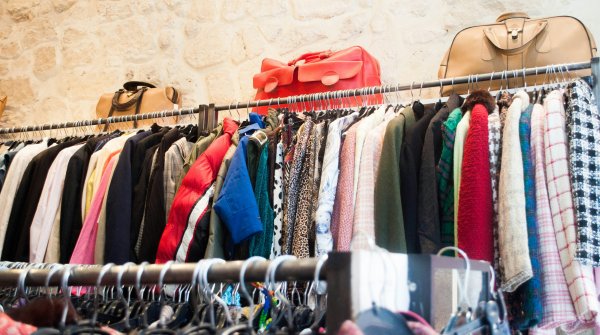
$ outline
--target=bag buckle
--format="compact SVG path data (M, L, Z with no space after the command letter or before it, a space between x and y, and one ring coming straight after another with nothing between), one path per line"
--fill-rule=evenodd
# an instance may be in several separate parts
M512 39L517 39L518 37L519 32L523 31L522 30L521 28L513 28L511 31L511 35Z

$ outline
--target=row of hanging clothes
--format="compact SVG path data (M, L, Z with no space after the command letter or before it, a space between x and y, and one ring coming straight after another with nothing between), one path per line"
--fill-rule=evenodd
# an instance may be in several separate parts
M539 91L513 90L493 97L484 89L465 96L453 95L444 102L425 104L421 102L372 104L354 107L342 104L306 111L300 106L278 110L270 109L267 116L250 113L247 122L226 117L216 128L199 134L193 126L165 127L155 126L148 130L124 131L85 137L73 136L58 140L4 143L4 166L8 168L0 196L0 239L3 243L2 259L87 264L138 262L196 261L203 258L245 259L253 255L271 258L284 254L307 257L338 251L371 248L371 241L393 252L432 253L444 246L455 245L465 250L470 257L494 263L511 307L514 328L541 331L561 327L570 332L595 326L598 304L593 266L598 266L597 199L598 131L600 124L595 98L588 83L582 80L557 82Z

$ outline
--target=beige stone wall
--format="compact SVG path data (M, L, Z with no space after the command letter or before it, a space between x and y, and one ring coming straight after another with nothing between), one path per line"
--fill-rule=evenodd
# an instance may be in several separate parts
M390 83L418 81L436 78L439 61L454 36L462 27L493 22L502 11L523 10L536 17L565 14L579 17L600 39L600 0L306 0L154 0L0 0L0 93L9 95L8 107L0 121L0 127L27 125L91 118L95 116L95 105L101 93L114 91L125 81L133 79L150 81L159 85L174 85L184 92L184 105L189 106L208 101L223 104L253 98L252 77L259 69L261 59L267 57L288 60L304 52L343 48L354 45L362 45L380 60L384 82Z

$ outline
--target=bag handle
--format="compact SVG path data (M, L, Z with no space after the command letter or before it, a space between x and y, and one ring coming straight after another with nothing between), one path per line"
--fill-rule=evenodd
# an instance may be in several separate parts
M329 50L327 51L309 52L301 55L295 59L291 61L288 62L288 66L291 66L302 60L306 60L304 61L307 62L310 60L317 59L323 59L327 58L331 55L331 51Z
M512 48L502 47L499 42L499 40L495 34L492 28L489 27L483 30L486 37L490 42L495 47L500 50L500 52L506 55L512 55L520 53L527 49L530 45L541 32L545 29L547 25L547 21L544 20L539 22L536 27L530 39L522 45L518 47Z
M119 97L127 90L123 89L118 90L113 96L108 116L109 118L113 116L114 111L123 111L128 109L135 104L135 115L139 114L141 106L141 102L143 95L148 88L147 87L143 87L138 90L130 100L124 103L119 103ZM108 129L109 124L107 123L104 127L105 133ZM134 128L137 128L137 120L134 120Z
M145 82L141 81L128 81L123 84L123 88L128 91L135 91L140 87L155 88L156 86L150 83Z
M496 22L500 23L505 21L509 19L515 18L519 18L530 19L529 15L527 13L523 12L505 12L507 13L502 13L496 20Z

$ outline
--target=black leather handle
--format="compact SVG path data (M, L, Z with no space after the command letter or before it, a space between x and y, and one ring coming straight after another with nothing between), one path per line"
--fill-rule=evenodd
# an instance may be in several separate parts
M139 90L135 93L131 99L124 103L119 103L119 98L123 93L128 92L122 89L118 90L113 96L112 102L112 106L115 110L119 111L123 111L128 109L134 105L137 104L146 88L144 88Z
M135 91L139 88L137 87L142 87L155 88L156 86L152 84L146 82L138 81L129 81L123 84L123 88L128 91Z

